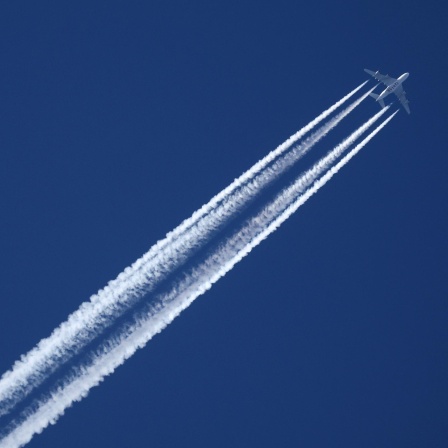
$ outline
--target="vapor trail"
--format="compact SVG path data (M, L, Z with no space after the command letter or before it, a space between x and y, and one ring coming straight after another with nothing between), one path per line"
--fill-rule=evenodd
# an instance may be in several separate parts
M101 382L105 376L110 374L139 348L144 347L154 334L158 333L170 323L200 295L205 292L283 223L303 204L324 185L346 164L395 116L396 112L385 120L334 166L330 165L335 161L354 139L354 134L360 135L361 129L365 130L385 112L380 111L346 139L325 157L297 179L293 184L286 188L256 216L248 220L245 225L221 245L184 279L174 286L172 290L160 298L160 305L156 310L148 308L147 313L137 317L137 323L103 346L102 352L98 352L90 365L79 367L77 376L69 378L63 386L54 391L8 435L0 442L0 446L13 448L22 446L29 441L34 435L59 418L69 406L85 397L90 389ZM303 192L311 182L312 186ZM325 170L325 174L317 178Z
M40 341L38 345L14 364L11 370L5 373L0 381L0 416L6 414L49 375L103 331L114 319L150 290L170 272L178 267L225 222L249 202L267 185L292 165L333 128L368 96L372 89L319 129L303 142L287 152L293 144L303 137L363 87L365 82L353 90L270 153L223 190L210 201L155 245L143 256L100 291L78 309L47 338Z

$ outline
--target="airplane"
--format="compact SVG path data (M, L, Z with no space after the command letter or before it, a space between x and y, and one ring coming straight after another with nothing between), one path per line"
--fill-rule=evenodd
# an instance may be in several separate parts
M398 98L404 108L409 115L410 113L409 102L406 97L406 94L401 84L409 77L409 73L405 73L401 75L398 79L393 78L388 75L383 75L378 71L375 72L367 69L363 70L387 86L387 88L379 95L377 95L372 93L370 94L376 101L380 103L381 107L385 108L384 99L387 95L393 92Z

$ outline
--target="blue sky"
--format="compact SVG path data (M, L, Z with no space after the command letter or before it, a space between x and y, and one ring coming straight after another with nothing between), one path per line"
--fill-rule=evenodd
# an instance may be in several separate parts
M411 73L405 84L412 115L401 112L364 150L292 218L155 339L46 431L32 440L29 447L177 446L434 447L447 446L448 378L447 210L446 79L447 74L445 17L441 2L292 2L169 2L153 1L29 2L4 2L0 7L1 189L0 369L1 373L127 265L260 158L366 78L363 68L378 69L393 76ZM367 99L318 149L327 150L376 111L377 105Z

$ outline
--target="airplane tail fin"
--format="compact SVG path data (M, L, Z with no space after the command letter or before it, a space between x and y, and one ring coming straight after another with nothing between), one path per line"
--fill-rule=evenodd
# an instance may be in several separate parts
M378 99L379 95L372 93L370 93L370 96L374 98L376 102L377 100L378 102ZM385 106L385 104L383 99L379 100L379 102L382 108L386 107Z

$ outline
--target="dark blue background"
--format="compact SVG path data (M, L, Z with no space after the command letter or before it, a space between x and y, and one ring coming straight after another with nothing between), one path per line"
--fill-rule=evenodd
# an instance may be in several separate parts
M1 211L0 368L2 372L125 267L145 252L151 245L260 158L366 78L363 68L378 69L393 76L411 72L405 86L413 113L408 117L403 110L342 172L291 219L186 312L52 427L33 439L29 447L130 446L262 447L281 446L328 447L439 447L448 446L447 205L447 99L446 20L441 1L326 2L283 1L193 2L133 1L79 1L3 2L0 6L0 190ZM366 100L332 137L343 137L378 109L373 101Z

